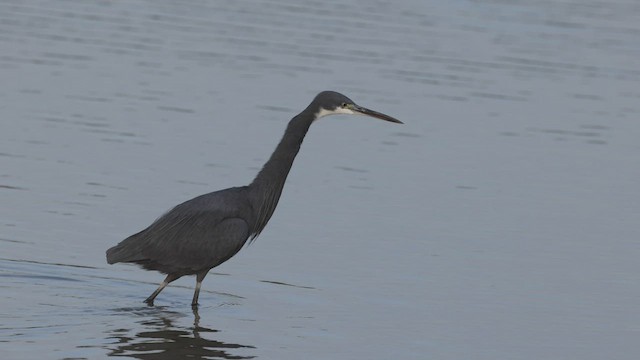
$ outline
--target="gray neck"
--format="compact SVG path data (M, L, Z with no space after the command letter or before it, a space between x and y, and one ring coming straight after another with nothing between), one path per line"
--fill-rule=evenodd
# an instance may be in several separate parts
M299 151L303 140L311 124L316 117L310 106L290 121L285 132L283 137L277 146L274 152L257 175L253 181L248 187L251 201L256 214L256 221L252 230L252 239L258 236L264 228L274 212L280 197L285 182L291 168L294 160Z

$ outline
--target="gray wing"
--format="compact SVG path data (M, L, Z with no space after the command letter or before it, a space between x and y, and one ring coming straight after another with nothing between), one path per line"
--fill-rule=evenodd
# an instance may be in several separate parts
M245 220L240 217L238 211L234 211L226 206L216 206L216 204L225 204L215 197L208 198L197 198L176 207L160 218L146 229L126 239L116 246L107 251L107 259L108 263L125 262L132 262L137 263L148 269L169 273L190 274L217 266L230 258L240 250L248 238L250 233L249 226Z
M157 236L153 237L142 250L142 257L149 262L149 267L155 270L160 270L167 273L180 272L187 274L214 267L226 261L240 250L249 236L249 227L243 219L237 218L229 218L219 219L212 215L204 213L191 216L178 223L174 224Z

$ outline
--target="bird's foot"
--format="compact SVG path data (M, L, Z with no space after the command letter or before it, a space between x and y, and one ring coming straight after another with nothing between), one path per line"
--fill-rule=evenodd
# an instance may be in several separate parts
M150 306L154 306L154 300L152 299L148 299L144 300L144 302L145 303L149 306L152 307Z

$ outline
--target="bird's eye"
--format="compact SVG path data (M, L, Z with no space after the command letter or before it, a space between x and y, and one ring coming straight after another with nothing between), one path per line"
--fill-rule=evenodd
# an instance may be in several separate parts
M345 102L344 101L341 105L342 108L346 108L347 107L347 103Z

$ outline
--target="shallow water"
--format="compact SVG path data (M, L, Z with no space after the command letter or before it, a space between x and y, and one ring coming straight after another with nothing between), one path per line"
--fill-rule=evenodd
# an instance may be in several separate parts
M640 208L638 139L640 134L640 8L633 2L494 2L405 2L195 1L60 2L0 0L0 276L0 351L5 359L94 359L112 356L145 358L384 359L636 359L639 353ZM314 124L297 159L275 215L259 239L206 277L197 314L190 307L194 278L182 278L163 291L152 308L142 303L163 277L128 265L107 266L103 251L146 226L169 207L199 194L249 182L274 148L287 122L324 88L342 91L358 103L404 120L403 126L356 117L331 117Z

